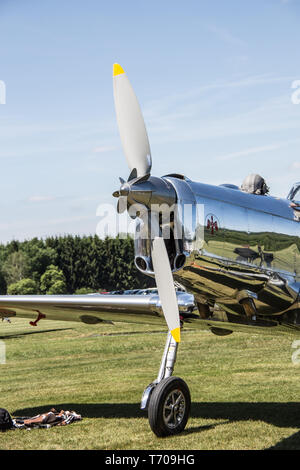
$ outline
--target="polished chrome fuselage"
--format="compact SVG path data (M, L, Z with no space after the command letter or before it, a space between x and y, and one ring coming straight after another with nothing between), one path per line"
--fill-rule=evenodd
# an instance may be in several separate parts
M177 203L179 207L189 206L188 211L179 211L183 216L182 224L184 231L183 239L175 246L186 255L185 265L179 269L173 266L173 277L193 294L199 307L200 317L212 326L212 321L220 321L238 325L266 327L275 326L299 329L300 323L300 313L298 301L300 282L300 224L297 220L288 200L267 196L250 194L224 186L215 186L193 182L186 178L167 176L166 178L173 186L177 195ZM246 316L244 304L249 301L253 307L253 314ZM137 244L140 256L142 246ZM147 250L142 254L146 256L150 254ZM152 275L151 268L147 273Z
M151 237L146 229L151 219L151 201L157 204L163 203L175 209L170 210L169 232L166 220L155 217L160 226L161 234L164 238L174 279L184 286L189 294L178 293L180 316L184 324L194 328L208 329L217 334L223 335L235 331L239 331L300 334L300 309L299 300L300 278L300 224L298 215L290 206L291 200L244 193L238 189L197 183L179 175L169 175L161 179L152 177L135 183L128 190L132 199L142 205L141 216L137 216L137 230L135 240L135 263L144 274L154 276L151 255ZM0 317L17 316L32 318L60 319L87 323L118 322L128 322L154 324L166 324L158 295L144 296L105 295L89 296L64 295L60 296L0 296Z

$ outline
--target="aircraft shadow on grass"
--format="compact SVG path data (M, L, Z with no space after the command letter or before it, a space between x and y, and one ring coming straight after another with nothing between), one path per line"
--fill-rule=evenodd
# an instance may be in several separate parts
M31 331L19 333L14 333L0 336L0 340L4 340L6 341L10 339L13 339L29 335L45 333L70 330L73 328L58 328L60 329L55 329L41 330Z
M300 403L296 402L281 403L279 402L263 402L259 403L251 402L235 402L231 403L225 402L197 402L192 404L191 413L191 418L196 418L224 420L220 423L187 428L182 434L200 433L207 430L212 429L221 424L250 420L253 421L262 421L281 428L299 428L299 431L277 443L270 449L300 449ZM145 412L139 409L139 404L135 403L89 404L67 403L61 404L52 404L39 407L20 409L13 412L13 416L33 416L43 412L47 412L53 407L58 410L74 410L82 415L83 418L138 418L145 417Z

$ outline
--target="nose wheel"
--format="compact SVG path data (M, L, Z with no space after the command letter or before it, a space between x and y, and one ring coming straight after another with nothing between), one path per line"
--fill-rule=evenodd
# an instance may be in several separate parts
M183 431L189 418L191 403L190 391L186 383L180 377L172 377L177 353L178 345L169 331L167 338L165 347L157 379L146 388L143 394L141 405L141 409L148 410L148 417L150 426L153 432L159 437L178 434Z
M154 389L151 395L148 407L148 417L150 426L153 432L159 437L177 434L183 431L185 427L189 417L191 403L191 399L189 389L186 383L180 377L169 377L162 380Z

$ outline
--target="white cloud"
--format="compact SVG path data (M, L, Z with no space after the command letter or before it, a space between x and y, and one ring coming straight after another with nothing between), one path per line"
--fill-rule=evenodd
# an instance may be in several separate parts
M37 195L33 195L35 196L30 196L28 199L29 202L33 202L33 203L37 202L37 203L41 202L45 202L52 201L56 199L54 196L49 196Z
M245 46L246 44L244 41L232 34L229 30L222 27L217 26L213 24L211 24L206 26L206 29L210 32L214 34L222 41L231 45L241 46Z
M251 155L270 151L277 150L283 147L288 146L292 144L300 144L300 139L294 139L288 141L271 144L263 146L252 147L244 150L239 151L216 157L216 159L224 161L231 160L237 158Z
M205 97L190 96L186 101L173 106L171 110L167 109L156 110L157 114L152 113L148 124L150 140L155 139L158 143L173 142L192 142L225 137L257 134L257 135L269 132L292 131L299 129L300 121L300 115L296 106L292 106L288 94L279 96L262 101L258 98L252 103L248 103L241 107L237 102L235 107L232 103L236 98L226 93L225 97L220 97L221 103L216 102L218 98L210 94ZM257 83L267 83L262 81Z

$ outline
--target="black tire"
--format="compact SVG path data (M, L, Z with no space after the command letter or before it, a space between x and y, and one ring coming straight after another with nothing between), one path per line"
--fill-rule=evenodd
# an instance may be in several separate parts
M148 410L148 417L151 429L159 437L163 437L177 434L183 431L189 418L191 403L191 399L189 389L186 383L180 377L170 377L165 379L164 379L156 386L151 395Z

